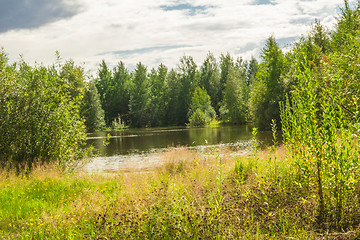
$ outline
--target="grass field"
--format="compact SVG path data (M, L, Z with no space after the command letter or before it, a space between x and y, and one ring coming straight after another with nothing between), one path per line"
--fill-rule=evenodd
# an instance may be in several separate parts
M155 169L144 172L124 172L96 175L73 173L65 173L52 166L37 166L29 175L16 175L6 171L0 172L0 235L4 239L359 239L360 231L355 225L341 231L328 231L318 226L316 219L317 211L316 190L298 183L298 175L291 161L286 158L285 150L281 147L274 150L263 150L258 155L239 156L227 149L210 149L205 154L183 148L164 152L162 158L163 164Z

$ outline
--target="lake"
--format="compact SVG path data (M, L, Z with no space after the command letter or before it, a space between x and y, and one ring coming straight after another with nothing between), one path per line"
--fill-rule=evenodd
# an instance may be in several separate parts
M129 166L136 167L141 170L150 168L158 163L159 159L159 153L165 150L173 148L184 147L201 150L211 147L228 147L237 151L250 149L252 145L252 127L248 125L242 125L240 126L222 126L198 128L181 127L165 128L130 129L119 131L101 131L88 134L88 144L93 145L98 153L97 157L83 167L84 172L109 172L127 170ZM258 139L261 145L271 145L272 141L272 133L268 131L258 133ZM112 136L107 140L108 134Z

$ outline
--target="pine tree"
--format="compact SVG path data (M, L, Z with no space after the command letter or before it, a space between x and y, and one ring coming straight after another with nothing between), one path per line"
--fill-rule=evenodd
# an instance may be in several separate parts
M90 81L88 84L88 88L84 95L82 102L81 112L81 116L85 119L85 125L88 131L91 132L97 130L99 130L105 127L104 112L104 111L101 106L100 96L95 85L94 81Z
M168 72L166 65L160 64L157 70L153 69L150 74L150 89L148 106L149 112L149 121L151 126L159 126L164 125L165 121L166 112L168 104L168 90L166 84L167 70Z
M218 94L220 87L220 74L218 65L216 59L213 54L209 52L200 69L200 75L199 86L205 89L209 95L211 99L211 103L212 107L216 110L217 114L219 112L220 100L220 95Z
M129 106L130 112L131 125L135 127L145 127L148 123L148 109L146 109L148 104L149 88L148 90L149 84L146 65L145 67L140 61L137 65L134 76L131 89Z
M185 125L188 119L187 117L187 113L189 109L193 92L198 84L198 75L197 66L194 61L192 57L183 56L180 60L181 64L178 67L179 74L178 76L180 81L181 87L179 93L180 94L178 100L179 103L177 109L178 121L178 125Z

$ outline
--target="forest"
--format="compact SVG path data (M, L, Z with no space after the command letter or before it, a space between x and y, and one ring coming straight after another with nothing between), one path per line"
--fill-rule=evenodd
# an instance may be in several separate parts
M343 46L350 40L344 41L344 36L355 35L357 25L355 16L350 19L351 10L347 7L343 12L335 30L330 32L316 19L311 32L293 44L292 50L286 52L282 51L276 41L275 36L269 36L261 52L261 58L246 61L239 57L235 60L229 53L223 54L217 59L210 51L199 67L191 56L182 56L176 69L168 69L164 64L160 64L157 69L151 69L139 62L132 73L127 69L125 63L121 61L113 69L109 69L105 60L100 63L97 74L92 80L81 87L86 88L82 114L88 131L92 131L106 127L114 128L124 126L136 127L181 126L187 125L194 126L203 126L208 125L213 121L219 121L225 124L241 124L252 123L260 129L269 129L272 118L280 124L280 112L279 103L285 101L297 85L296 69L299 64L298 59L300 55L306 55L303 64L310 64L312 72L320 71L322 63L335 54L344 51Z
M71 60L63 61L57 52L57 62L50 66L37 65L31 66L22 60L11 64L4 49L0 51L0 207L0 233L13 238L21 237L25 239L45 239L59 233L64 239L81 238L104 239L122 238L151 239L218 239L222 238L243 239L278 239L283 237L309 239L359 239L360 209L360 171L359 164L360 152L358 138L360 131L360 2L352 6L345 0L332 30L328 30L316 19L310 32L294 43L289 51L282 51L274 36L269 37L261 51L261 59L244 60L240 57L235 60L228 52L216 58L210 51L201 65L197 66L191 56L182 56L176 69L168 69L163 63L153 70L139 62L132 72L121 61L111 70L104 59L100 64L96 76L89 78L83 66L78 66ZM205 126L213 124L254 124L253 154L245 157L222 159L215 149L215 158L194 156L191 152L183 151L189 161L170 162L152 175L117 175L113 177L75 177L65 174L76 162L92 157L92 151L86 144L87 133L106 128L177 126ZM275 144L261 157L256 140L257 130L272 129ZM63 170L60 174L54 170L41 170L42 166L55 162ZM284 144L280 147L276 139L280 129Z

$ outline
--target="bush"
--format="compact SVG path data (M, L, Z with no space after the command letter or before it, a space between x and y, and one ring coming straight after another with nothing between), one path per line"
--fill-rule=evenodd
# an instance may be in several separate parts
M3 166L30 167L35 162L44 162L57 161L64 164L81 158L85 156L86 151L84 150L86 137L83 120L80 118L79 111L80 102L82 97L80 89L76 97L71 97L75 89L71 87L71 78L61 78L58 70L54 67L46 68L42 66L31 67L22 61L9 66L7 57L3 50L0 50L0 164Z
M189 120L190 126L203 126L209 124L216 114L214 109L211 105L211 102L210 97L205 90L199 87L198 86L195 90L193 95L192 100L188 114L189 116Z
M318 202L318 222L320 226L328 228L345 229L350 226L359 224L359 203L353 200L360 197L358 188L359 184L359 162L360 152L358 139L356 134L360 132L358 115L349 118L347 106L348 101L352 101L352 105L358 111L358 101L356 97L349 99L343 97L341 93L346 83L339 74L334 74L332 62L323 62L322 81L310 70L310 66L298 66L298 84L291 96L291 105L288 101L282 111L283 136L289 152L299 172L299 179L297 184L317 189L316 197ZM301 58L302 52L297 56ZM307 62L300 60L296 62ZM304 68L302 72L299 67Z
M210 116L200 109L196 109L196 110L191 116L189 119L189 122L190 126L204 126L208 124L210 124L211 120L212 120Z

